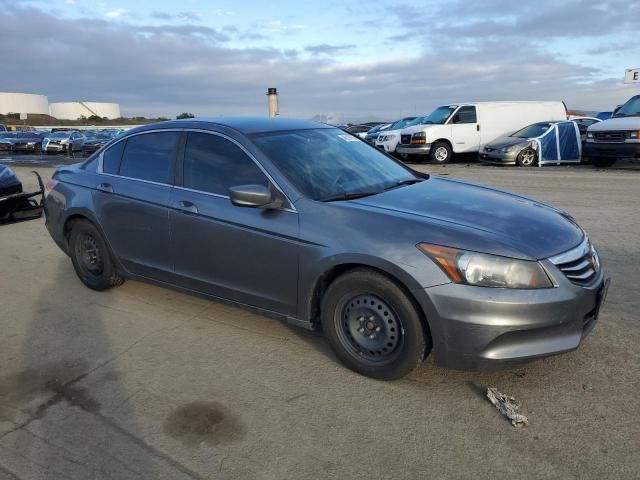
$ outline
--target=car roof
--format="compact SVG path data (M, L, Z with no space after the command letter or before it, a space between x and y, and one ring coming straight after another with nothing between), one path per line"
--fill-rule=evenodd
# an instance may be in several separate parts
M198 117L190 119L174 120L146 125L131 130L126 133L139 132L147 130L170 128L186 128L213 129L216 127L225 127L233 129L245 134L249 134L292 130L313 129L325 128L329 129L334 127L321 123L311 121L285 118L281 117L276 118L264 117Z

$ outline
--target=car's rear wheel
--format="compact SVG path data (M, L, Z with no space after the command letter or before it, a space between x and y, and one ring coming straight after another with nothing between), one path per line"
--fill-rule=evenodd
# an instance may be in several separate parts
M430 159L431 163L442 164L448 163L450 160L452 155L452 151L451 147L448 143L444 142L435 142L432 146L430 152Z
M521 151L518 155L516 160L518 165L522 167L531 167L537 165L538 160L538 156L536 151L532 147L527 147Z
M75 271L82 282L88 287L95 290L105 290L124 283L124 278L119 274L106 244L97 228L87 220L79 220L73 223L69 239L69 251Z
M615 164L617 160L616 158L606 157L595 157L591 159L591 164L592 162L595 167L609 167Z
M361 374L375 378L389 380L402 378L418 367L424 359L430 345L428 334L414 303L394 281L376 272L365 269L357 269L345 274L334 281L328 289L322 300L321 320L323 330L332 348L341 361L349 368Z

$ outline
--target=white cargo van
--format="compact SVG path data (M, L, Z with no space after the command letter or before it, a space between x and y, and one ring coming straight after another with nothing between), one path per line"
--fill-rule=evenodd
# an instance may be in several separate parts
M409 155L414 161L427 156L435 163L445 163L449 161L453 153L479 152L487 143L536 122L567 120L566 106L562 101L547 102L519 101L517 102L477 102L453 104L439 107L428 116L425 124L405 129L401 132L400 143L397 147L397 153Z

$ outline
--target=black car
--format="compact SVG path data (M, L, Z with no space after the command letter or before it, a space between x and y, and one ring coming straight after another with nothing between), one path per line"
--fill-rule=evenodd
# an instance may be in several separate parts
M42 150L42 143L43 139L46 135L45 133L36 131L22 131L20 132L16 132L11 140L11 150L14 152L30 152L37 153Z

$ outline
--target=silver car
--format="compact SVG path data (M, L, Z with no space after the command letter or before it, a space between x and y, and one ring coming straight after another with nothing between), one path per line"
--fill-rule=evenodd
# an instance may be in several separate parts
M42 151L45 153L63 153L72 154L78 151L82 151L85 140L85 136L81 133L77 131L58 131L48 135L42 142Z

